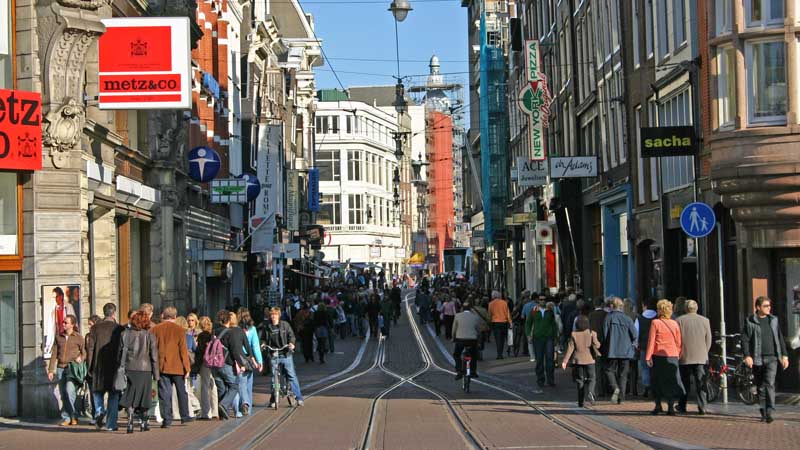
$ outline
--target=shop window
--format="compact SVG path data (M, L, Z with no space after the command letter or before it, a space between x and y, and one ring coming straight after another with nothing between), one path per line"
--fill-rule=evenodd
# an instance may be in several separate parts
M16 335L18 327L17 320L17 275L8 273L0 273L0 366L16 368L17 362L17 342Z
M9 256L19 254L19 249L18 222L19 218L18 209L18 185L17 174L13 172L0 172L0 255Z

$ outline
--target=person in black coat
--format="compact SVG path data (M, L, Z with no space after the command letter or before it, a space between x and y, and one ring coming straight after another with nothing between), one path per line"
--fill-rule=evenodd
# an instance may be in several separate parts
M86 339L87 367L92 379L91 388L93 394L95 423L98 429L105 428L112 431L117 429L118 408L120 397L120 391L115 390L114 383L119 366L119 354L121 342L121 335L125 328L117 324L117 306L112 303L108 303L103 306L104 319L96 323L91 329ZM107 408L104 408L104 394L108 394Z

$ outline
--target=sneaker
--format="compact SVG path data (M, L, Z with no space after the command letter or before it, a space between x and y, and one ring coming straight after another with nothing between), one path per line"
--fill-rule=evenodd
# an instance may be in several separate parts
M77 418L72 418L70 422L70 425L78 425L78 421Z
M299 400L295 402L297 407L301 407L304 406L304 402L303 400Z
M592 392L588 392L586 395L586 399L585 399L590 405L594 405L595 403L595 398L593 393Z
M242 407L242 414L245 416L249 416L250 412L250 406L247 404L243 404Z
M97 415L97 416L94 420L94 424L98 429L102 429L105 423L105 414L101 413Z
M61 421L59 425L63 427L69 426L73 425L72 424L71 420L68 419Z
M767 414L766 417L765 421L769 424L773 422L774 420L773 416L771 414Z
M276 403L274 402L270 402L268 406L268 408L273 408L273 410L276 406Z
M619 388L615 388L613 392L610 401L612 403L617 403L619 400L620 393L620 389Z
M529 360L530 362L534 362L536 361L535 358L531 357Z

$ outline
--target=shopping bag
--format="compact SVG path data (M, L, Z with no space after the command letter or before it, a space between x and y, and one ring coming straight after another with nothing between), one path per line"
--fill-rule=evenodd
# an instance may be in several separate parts
M507 332L507 345L509 346L513 346L514 342L514 337L513 328L509 328Z

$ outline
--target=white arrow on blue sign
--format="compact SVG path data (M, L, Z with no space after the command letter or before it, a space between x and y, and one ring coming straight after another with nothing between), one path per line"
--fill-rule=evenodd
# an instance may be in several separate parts
M691 237L696 238L701 238L707 236L714 228L716 221L715 213L709 205L701 202L696 202L687 205L683 210L680 217L681 226L684 232Z

